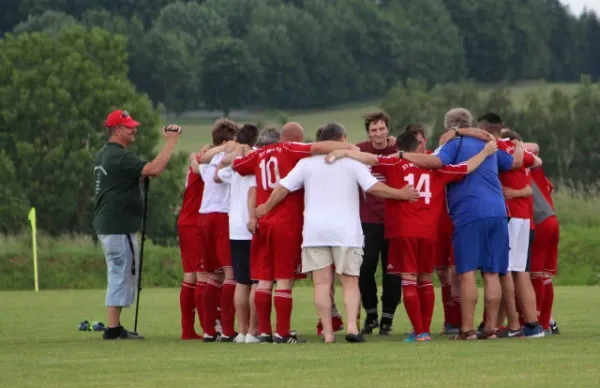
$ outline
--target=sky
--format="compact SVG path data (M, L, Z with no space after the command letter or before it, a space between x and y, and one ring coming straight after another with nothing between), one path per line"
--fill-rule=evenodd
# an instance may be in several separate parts
M559 0L564 4L570 6L571 12L576 15L580 15L584 8L595 11L596 13L600 15L600 0Z

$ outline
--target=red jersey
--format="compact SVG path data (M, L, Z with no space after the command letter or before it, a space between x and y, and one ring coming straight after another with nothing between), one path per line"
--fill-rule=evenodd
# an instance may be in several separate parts
M204 188L204 183L200 175L193 172L190 166L188 170L186 177L185 189L183 197L183 203L179 215L177 225L180 226L196 226Z
M440 169L427 169L421 168L407 161L400 159L396 156L378 157L379 164L372 169L386 177L386 185L395 188L401 188L408 184L414 186L421 196L416 202L385 200L386 211L384 228L386 238L413 237L437 240L439 232L439 219L444 207L446 207L445 196L445 189L447 184L462 179L467 173L467 163L456 165L448 165Z
M517 190L523 189L530 184L529 169L535 162L534 156L530 152L525 151L523 159L523 163L521 167L510 171L500 171L499 176L502 186ZM514 198L506 200L508 212L508 216L512 217L526 219L533 219L533 196L522 198Z
M545 173L542 167L538 167L530 170L530 174L532 179L536 184L540 191L544 197L548 202L554 211L554 206L552 198L552 194L554 187L549 179L545 175Z
M265 203L281 179L286 177L289 173L301 159L311 156L311 144L292 142L284 142L265 146L248 154L244 157L235 160L232 166L233 170L243 176L255 174L257 187L256 200L257 206ZM270 212L262 218L261 222L269 224L294 223L303 223L304 198L303 189L288 194L284 200Z
M362 192L361 189L360 202L360 216L361 222L379 224L384 223L384 200L371 194ZM383 149L376 149L370 141L360 143L356 144L359 148L361 152L364 152L379 155L390 155L398 152L396 146L389 146ZM373 172L373 176L381 182L384 178L380 174Z

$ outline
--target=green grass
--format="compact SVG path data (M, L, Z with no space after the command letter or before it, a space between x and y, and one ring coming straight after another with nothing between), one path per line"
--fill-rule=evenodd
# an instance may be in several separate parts
M103 342L97 333L77 331L78 322L85 320L105 320L104 292L100 290L27 292L4 292L0 294L0 374L3 386L10 387L180 387L187 386L220 387L396 387L406 386L477 387L595 387L600 385L600 332L597 325L600 312L600 293L597 287L557 287L554 314L561 327L562 335L536 340L503 340L454 343L436 335L431 343L404 344L402 334L410 329L403 306L399 306L394 328L396 333L388 338L370 337L367 344L347 345L340 334L336 345L321 345L314 334L316 320L309 287L295 290L293 325L310 343L299 345L256 345L210 344L179 340L178 289L147 289L142 291L139 331L148 338L142 342ZM122 322L132 329L133 308L125 311ZM441 308L437 305L433 331L440 328Z
M287 121L295 121L300 123L306 131L306 138L314 140L316 130L319 126L333 121L342 123L348 131L350 141L357 142L364 140L365 134L362 116L366 113L379 110L379 100L361 103L351 103L336 107L320 110L291 111L281 112L258 112L239 115L234 114L230 117L239 123L250 122L256 122L276 123L278 118L282 117ZM176 122L184 126L184 134L177 147L178 151L193 152L199 150L202 146L211 142L211 127L215 120L222 117L217 113L200 116L191 113L182 115L179 119L163 118L164 124ZM573 94L576 90L579 84L550 84L539 82L532 82L511 86L510 88L515 104L521 104L529 93L548 95L552 89L557 88L566 93ZM482 94L490 90L492 86L482 86Z

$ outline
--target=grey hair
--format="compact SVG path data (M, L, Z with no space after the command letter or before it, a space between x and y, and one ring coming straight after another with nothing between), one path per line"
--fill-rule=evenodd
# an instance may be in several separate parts
M467 128L472 127L473 117L470 111L466 109L462 108L453 108L448 111L445 115L444 120L444 129L457 128Z
M330 140L337 141L342 139L342 137L347 137L347 132L344 126L338 123L329 123L323 126L321 131L319 135L319 141L326 141Z
M272 126L267 126L261 130L258 136L256 143L256 147L261 147L272 144L280 142L280 136L281 134L279 128Z

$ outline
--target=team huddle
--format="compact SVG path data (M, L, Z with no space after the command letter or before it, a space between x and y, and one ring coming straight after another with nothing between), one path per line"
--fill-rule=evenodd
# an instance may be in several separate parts
M184 275L180 296L182 339L201 339L205 342L265 343L304 343L291 326L294 281L311 276L318 319L317 332L324 343L336 342L334 333L345 329L346 342L361 342L378 327L380 336L390 334L396 307L402 300L413 329L404 342L430 341L435 300L432 278L435 271L440 281L444 315L442 334L461 340L525 337L536 338L559 331L551 316L554 293L551 278L556 274L559 228L551 196L553 187L544 174L537 144L524 142L516 132L507 129L498 114L487 113L474 122L471 112L458 107L447 112L444 123L445 130L435 151L427 152L424 126L409 124L397 137L389 136L389 117L382 112L365 115L365 128L369 140L356 146L348 142L345 128L334 122L317 129L315 143L304 143L304 128L292 121L281 128L267 127L260 131L251 124L240 126L228 119L217 120L212 131L212 144L191 155L178 227ZM484 285L484 320L476 330L474 314L477 298L476 272L480 270ZM381 259L383 276L382 314L379 320L375 272ZM335 304L335 275L339 276L346 316L344 321ZM367 316L359 328L361 302ZM199 335L195 328L196 313L203 333ZM275 329L270 320L274 304Z

